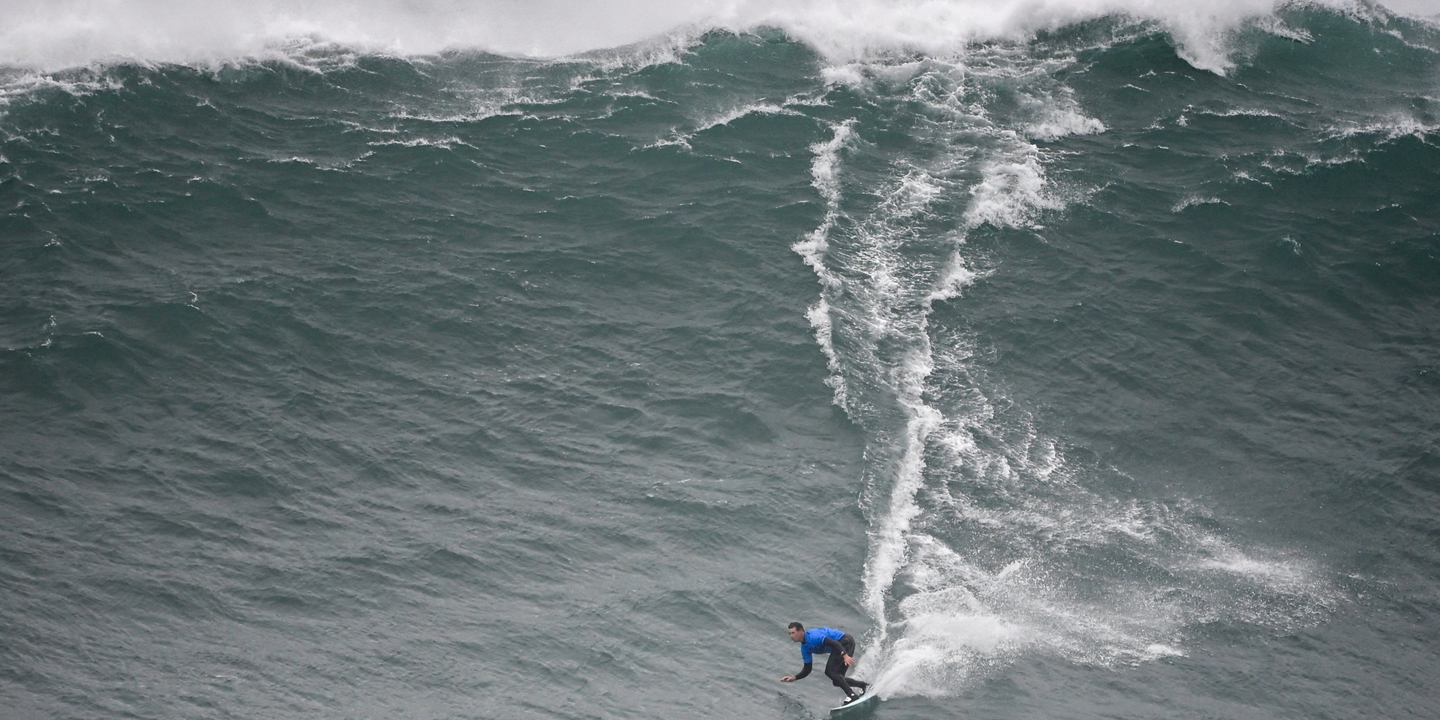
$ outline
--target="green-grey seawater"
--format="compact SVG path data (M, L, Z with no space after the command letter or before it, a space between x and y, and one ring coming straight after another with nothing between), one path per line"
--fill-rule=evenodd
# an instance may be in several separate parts
M1235 64L1223 74L1192 66L1164 26L1116 17L1058 26L1022 40L975 43L955 54L892 51L838 63L785 31L721 32L557 60L517 59L470 51L412 58L301 45L282 58L201 65L114 63L45 74L6 69L0 132L0 698L5 718L820 718L839 696L821 674L784 686L801 662L784 624L843 627L861 639L856 673L883 696L873 718L1332 718L1436 716L1440 655L1440 31L1391 14L1292 6L1229 37Z

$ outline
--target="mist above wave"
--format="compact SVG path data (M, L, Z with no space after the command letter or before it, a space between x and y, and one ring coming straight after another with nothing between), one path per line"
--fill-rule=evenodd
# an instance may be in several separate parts
M177 0L20 0L9 4L6 27L0 30L0 64L46 71L108 62L205 63L271 55L300 44L333 43L361 51L424 56L447 50L480 50L513 56L556 57L621 46L664 35L718 29L742 32L762 26L777 27L839 62L887 52L947 53L978 41L1025 38L1037 31L1104 16L1122 16L1155 22L1170 31L1192 64L1223 72L1223 37L1241 24L1269 15L1280 5L1274 0L1203 0L1189 3L1137 0L784 0L775 3L752 0L608 0L601 2L558 0L259 0L198 4ZM1440 11L1440 0L1397 0L1413 11ZM1364 10L1364 0L1320 0L1314 4Z

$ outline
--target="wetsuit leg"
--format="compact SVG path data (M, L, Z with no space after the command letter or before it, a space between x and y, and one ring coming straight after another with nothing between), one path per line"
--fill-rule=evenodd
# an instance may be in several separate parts
M842 646L845 647L847 654L854 656L856 649L856 643L853 637L847 634L842 639ZM846 677L845 679L848 685L852 688L857 688L864 690L868 688L868 683L852 678Z
M847 696L853 697L857 694L853 688L857 687L864 688L867 684L857 681L852 681L844 676L849 667L844 663L843 656L837 653L831 653L825 668L825 675L831 679L833 684L844 691ZM846 654L853 656L855 651L855 639L847 633L839 641Z

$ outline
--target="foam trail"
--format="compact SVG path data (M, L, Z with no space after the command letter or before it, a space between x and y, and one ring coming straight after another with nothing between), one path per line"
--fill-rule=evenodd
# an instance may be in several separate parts
M853 122L836 127L831 140L814 146L813 183L827 203L825 222L794 248L816 272L823 285L822 297L809 315L829 362L837 403L860 416L865 398L852 398L846 390L849 374L856 370L873 377L859 379L864 387L879 384L893 391L892 404L903 416L902 446L886 477L871 487L880 509L872 514L871 549L864 572L864 607L878 621L875 642L883 647L887 636L887 597L896 576L906 565L912 520L920 512L915 497L924 484L924 453L927 442L945 418L921 399L933 362L926 322L932 301L955 295L974 275L956 252L933 275L907 266L905 245L915 239L909 224L925 217L934 201L946 194L946 181L921 167L911 167L897 179L876 213L852 230L853 221L842 226L842 188L839 178L842 153L854 139ZM872 281L868 284L849 282L829 267L830 235L838 232L860 243L849 248L857 252L840 262ZM845 306L843 323L860 332L846 344L863 349L857 356L843 358L836 352L834 315L837 302ZM882 346L894 342L900 349L888 353ZM845 302L851 296L864 298L861 303Z
M834 127L831 140L811 147L816 156L812 164L812 183L827 204L824 221L803 240L792 247L815 272L827 289L835 291L842 287L842 281L825 266L824 258L828 248L827 237L841 217L839 174L840 153L852 136L852 121ZM814 328L817 341L826 355L829 374L827 381L834 391L837 404L844 408L847 396L842 369L835 351L833 339L833 327L830 320L831 307L823 295L807 312L807 318Z
M1033 140L1104 131L1053 77L1064 65L1031 56L1018 46L1001 44L950 60L899 58L852 62L828 69L825 75L881 108L928 103L909 145L877 170L866 124L857 118L833 127L830 139L813 145L812 182L827 208L819 226L794 247L820 279L820 298L807 313L829 366L835 401L866 431L868 465L863 503L870 525L861 603L874 622L857 671L883 696L948 696L1008 658L1039 652L1074 662L1116 666L1185 653L1184 627L1216 617L1286 628L1324 611L1331 593L1308 562L1261 548L1241 548L1218 532L1208 510L1182 499L1142 502L1089 490L1086 482L1116 470L1075 464L1062 453L1063 443L1038 432L1028 414L991 387L973 360L969 338L935 319L936 303L963 303L965 289L992 270L976 271L964 254L974 232L1025 231L1085 191L1056 189L1047 176L1048 156ZM1158 578L1122 568L1164 568Z

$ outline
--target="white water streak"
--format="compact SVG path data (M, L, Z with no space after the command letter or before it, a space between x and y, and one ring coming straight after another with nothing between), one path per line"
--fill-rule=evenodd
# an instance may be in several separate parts
M1262 550L1243 550L1194 521L1208 512L1182 501L1141 503L1086 490L1055 439L1037 433L1026 414L979 385L967 339L930 327L936 302L956 300L979 277L963 254L968 237L982 227L1032 229L1044 213L1062 211L1066 203L1047 179L1045 152L1033 142L1105 129L1085 117L1068 92L1024 55L997 48L968 66L931 60L845 64L825 77L884 102L927 102L920 142L935 152L893 158L889 175L847 166L849 154L872 153L858 119L835 125L831 139L813 145L812 182L827 208L822 223L794 248L821 280L821 296L807 314L826 357L836 402L871 433L868 504L870 546L863 577L862 605L875 624L858 669L883 696L954 694L977 672L1015 654L1040 650L1076 662L1110 665L1146 661L1185 653L1180 627L1210 617L1283 625L1325 606L1327 594L1306 562ZM1151 579L1092 567L1094 553L1134 558L1137 566L1163 567L1182 587L1156 587ZM934 525L983 543L991 558L969 557L934 533ZM1022 109L1001 120L988 117L983 100L995 92L1010 93ZM939 208L951 213L963 206L954 230L946 230ZM1078 589L1101 581L1100 601ZM984 504L962 493L971 491L990 496ZM943 403L930 399L937 390L952 397Z

